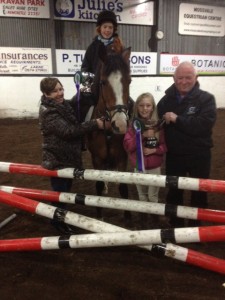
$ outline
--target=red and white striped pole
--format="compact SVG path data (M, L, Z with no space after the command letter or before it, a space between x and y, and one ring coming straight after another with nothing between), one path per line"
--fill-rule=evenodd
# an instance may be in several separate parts
M139 246L149 251L159 252L157 253L179 260L210 270L224 274L225 270L224 261L213 257L170 244L165 245L167 246L159 245L150 245L146 246ZM157 241L157 235L159 241L164 243L169 240L173 240L175 236L181 237L181 240L185 238L183 233L186 231L186 236L189 236L188 240L190 243L190 233L195 236L195 241L199 240L202 241L209 241L208 236L213 237L217 236L215 240L220 240L221 238L220 230L224 231L224 226L213 226L209 228L212 232L207 232L207 227L197 228L189 228L189 230L178 229L154 230L152 238ZM10 194L6 192L0 191L0 198L1 202L24 210L30 212L46 216L50 218L54 217L54 211L58 208L54 208L49 205L43 204L33 200L30 200L20 196ZM107 236L111 233L117 232L121 233L125 232L129 234L133 241L133 233L135 233L138 238L139 232L132 232L120 227L72 213L63 221L69 224L92 231L103 232L107 232ZM0 251L14 251L43 250L42 246L46 240L41 238L34 238L32 239L6 240L0 241ZM68 247L68 238L62 237L53 237L53 240L58 243L57 249ZM69 212L64 210L64 217ZM225 231L222 234L224 241L225 235ZM47 248L49 249L50 245L47 241ZM146 243L146 239L145 241L141 243Z
M139 212L153 214L171 216L175 216L183 218L206 221L217 222L221 224L225 223L225 211L214 210L172 205L133 200L122 199L120 198L104 197L71 193L56 192L52 191L44 190L32 189L17 187L4 186L0 186L0 190L10 193L33 199L74 204L107 208L116 209Z
M88 217L85 217L69 211L29 199L2 191L0 191L0 202L26 211L44 216L49 218L58 220L87 230L101 233L106 232L100 239L103 243L103 240L109 238L109 244L113 239L113 235L118 234L115 238L120 240L120 243L133 243L133 239L140 244L152 244L172 242L179 243L204 242L225 241L225 226L213 226L182 228L178 228L150 230L136 231L138 232L132 231L122 232L122 236L119 236L121 228L104 222L98 221Z
M59 170L49 170L45 169L38 165L23 164L15 163L0 162L0 172L4 172L24 174L33 175L44 176L48 176L68 178L72 178L99 181L104 181L118 183L134 184L151 185L162 187L170 187L187 190L193 190L209 192L225 193L225 181L219 180L203 179L184 177L170 176L141 173L120 172L116 171L99 170L89 169L83 170L79 170L71 168L67 168Z
M192 265L197 266L204 269L213 271L218 273L225 274L225 260L221 259L205 254L186 248L176 245L169 243L165 245L153 245L152 252L154 252L155 251L163 256L165 256L179 260ZM156 249L153 248L155 247Z
M73 235L68 237L48 237L26 238L22 239L0 240L0 252L21 251L33 251L72 248L97 247L114 246L118 246L120 243L113 243L112 241L106 244L100 243L101 244L95 243L94 244L96 236L95 234L87 235L81 235L77 236ZM163 257L164 256L179 260L198 267L223 274L225 274L225 260L221 259L192 250L169 243L168 244L154 245L152 247L152 252ZM138 240L132 244L138 245ZM96 234L99 235L103 234Z

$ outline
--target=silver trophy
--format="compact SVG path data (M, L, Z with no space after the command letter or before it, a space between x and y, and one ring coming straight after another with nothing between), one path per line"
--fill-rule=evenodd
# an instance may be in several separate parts
M81 92L84 93L92 93L91 88L94 81L95 74L89 72L85 72L77 71L74 76L74 80L76 84L79 80L79 83L83 86L80 89Z

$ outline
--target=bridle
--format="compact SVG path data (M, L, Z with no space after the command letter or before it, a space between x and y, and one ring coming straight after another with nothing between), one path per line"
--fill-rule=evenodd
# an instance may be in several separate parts
M107 105L107 103L102 90L104 85L107 83L103 80L100 80L100 85L99 83L100 89L100 94L103 100L104 105L105 107L104 116L105 120L110 121L111 121L114 116L118 113L125 113L123 114L127 117L126 118L127 123L129 119L129 110L128 105L120 105L122 104L115 105L109 108Z

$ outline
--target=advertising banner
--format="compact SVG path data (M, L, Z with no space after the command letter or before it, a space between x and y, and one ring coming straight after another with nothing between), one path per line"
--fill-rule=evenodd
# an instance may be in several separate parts
M14 48L0 47L0 74L34 74L32 75L39 74L52 74L52 64L51 49L45 48L46 49L36 48Z
M48 18L50 17L49 8L49 0L0 0L0 16L5 17L10 17L29 18Z
M153 25L154 8L153 1L135 0L98 0L94 1L86 0L69 0L65 1L61 0L54 0L54 9L55 19L61 19L74 21L91 22L96 22L97 17L100 11L104 10L108 10L112 11L116 14L118 23L138 25Z
M160 74L173 74L176 68L181 62L186 61L190 61L194 66L198 74L211 74L215 75L219 74L224 75L225 73L225 56L221 55L194 55L186 54L188 55L172 54L161 54L160 57Z
M223 37L225 34L225 7L212 6L196 4L181 3L179 9L179 34L188 35L211 36Z
M57 74L69 74L73 75L77 71L81 69L82 60L83 60L85 52L84 50L66 50L56 49ZM131 75L147 75L156 74L157 58L157 53L147 52L132 52L130 59Z

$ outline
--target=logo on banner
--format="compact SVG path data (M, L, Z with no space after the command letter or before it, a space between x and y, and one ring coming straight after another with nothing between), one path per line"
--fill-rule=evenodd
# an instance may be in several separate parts
M179 60L178 56L174 56L173 58L172 56L172 65L173 67L177 67L179 64Z
M58 17L64 17L73 18L75 16L74 7L74 1L68 0L54 0L54 4L55 16Z

